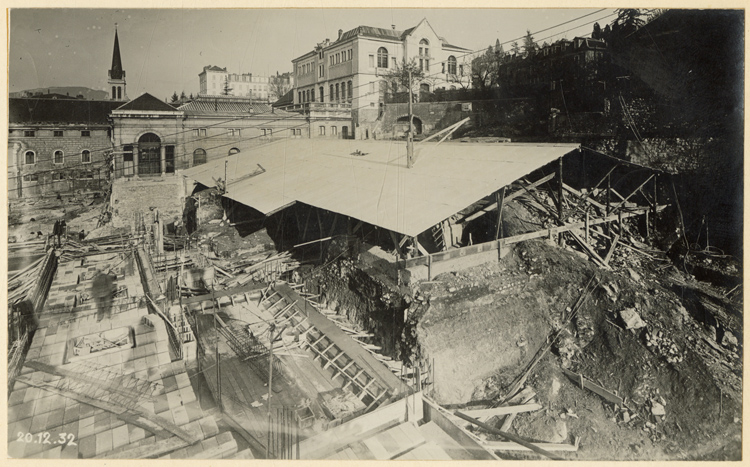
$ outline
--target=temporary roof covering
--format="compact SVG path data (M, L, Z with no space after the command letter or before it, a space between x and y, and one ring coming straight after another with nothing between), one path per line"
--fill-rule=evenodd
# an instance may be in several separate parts
M401 234L415 236L426 230L480 199L579 147L572 144L523 144L433 143L415 144L416 163L410 170L406 165L406 143L393 141L306 139L286 139L188 169L183 172L187 177L207 186L214 186L216 179L225 178L225 160L228 183L225 196L268 215L297 201L358 219Z

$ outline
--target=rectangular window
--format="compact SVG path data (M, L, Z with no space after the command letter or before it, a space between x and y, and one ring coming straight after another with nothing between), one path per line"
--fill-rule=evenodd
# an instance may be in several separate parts
M425 61L425 71L429 71L430 67L430 61L431 60L427 59Z
M420 70L424 70L424 60L421 58L420 57L419 64Z
M52 180L58 181L59 180L63 180L64 178L63 174L61 173L53 173L52 178Z
M31 165L35 164L35 152L33 151L27 151L25 154L25 164L30 165Z
M393 57L392 58L392 68L395 69L397 68L397 60L395 56Z
M319 126L319 135L324 135L326 134L325 130L325 126Z
M331 126L331 135L337 135L337 127L335 126Z
M321 65L319 67L319 77L324 77L324 67L325 66Z
M193 129L193 131L192 132L194 137L198 137L199 135L199 129Z
M86 150L83 150L81 153L81 162L85 164L91 163L91 155L90 151Z
M90 131L91 130L82 130L81 133L81 137L89 137L91 136Z
M56 164L63 164L64 160L64 156L62 151L60 150L56 150L58 151L54 151L53 158L53 163Z
M27 174L29 175L24 175L23 180L26 181L31 181L35 182L38 181L38 174Z
M302 129L295 129L295 133L296 135L301 136L302 134Z
M372 54L370 54L369 57L369 66L370 68L374 68L375 66L375 56Z
M206 135L206 129L200 129L200 136L205 137Z
M349 49L348 52L348 60L352 60L352 49Z
M63 131L61 130L54 130L53 132L53 136L56 137L63 137Z
M25 130L24 132L24 136L27 137L35 137L35 131L33 130Z

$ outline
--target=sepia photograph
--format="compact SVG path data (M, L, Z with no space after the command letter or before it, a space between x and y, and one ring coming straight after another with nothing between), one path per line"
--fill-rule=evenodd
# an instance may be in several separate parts
M134 459L414 461L742 461L743 383L743 240L745 11L741 9L529 8L306 8L111 8L7 8L7 356L7 459Z

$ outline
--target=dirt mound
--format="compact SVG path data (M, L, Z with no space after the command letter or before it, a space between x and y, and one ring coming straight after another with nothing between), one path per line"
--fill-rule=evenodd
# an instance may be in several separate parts
M541 442L580 442L579 451L565 456L578 459L688 459L717 460L741 458L741 309L709 284L696 281L661 258L634 253L620 253L612 259L613 271L605 271L573 252L544 241L530 241L518 245L499 262L436 277L437 283L421 285L421 292L429 296L429 307L416 327L420 352L427 358L435 358L435 398L444 403L498 400L528 364L552 330L560 330L560 337L529 375L526 383L535 390L544 410L519 415L510 430ZM583 375L589 380L624 399L622 406L616 406L572 381L562 373L563 366ZM588 295L570 324L561 330L563 312L573 306L590 277L596 276L597 287ZM500 454L508 458L536 458L529 454Z

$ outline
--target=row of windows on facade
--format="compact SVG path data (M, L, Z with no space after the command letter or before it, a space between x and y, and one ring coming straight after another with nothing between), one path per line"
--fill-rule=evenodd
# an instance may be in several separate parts
M59 181L69 179L93 179L95 174L91 171L79 171L75 177L71 176L67 176L63 173L56 172L52 173L52 177L51 177L53 181ZM30 174L23 175L23 181L30 182L39 182L39 173L34 173Z
M329 102L344 100L351 101L353 93L352 81L333 84L329 86ZM302 103L311 102L317 102L316 97L315 88L298 92L298 101ZM324 88L325 87L321 86L318 89L318 98L321 103L325 101Z
M353 60L353 53L352 48L335 53L331 53L329 56L329 66L333 66L345 62ZM298 66L298 75L306 75L314 71L314 61L309 62ZM319 67L319 77L324 77L324 65L320 64ZM323 52L321 52L319 58L323 61Z
M338 134L338 128L335 126L331 126L330 129L330 135L335 136ZM319 127L319 135L324 136L326 135L326 127L322 125L320 126ZM345 136L347 133L348 128L344 125L342 128L342 132Z
M192 135L195 137L207 137L207 129L205 128L192 129ZM230 136L240 137L242 128L230 128L226 130L226 134ZM269 128L259 128L261 136L272 136L273 129ZM289 130L294 134L294 128Z
M41 136L42 132L39 130L24 130L24 137L32 137ZM65 131L63 130L52 130L52 137L65 137ZM80 130L80 137L91 137L91 130ZM110 137L111 135L111 129L107 129L107 136ZM8 133L13 133L12 128Z
M30 150L25 152L24 161L26 165L33 165L37 163L36 151ZM61 150L54 150L52 159L54 164L64 164L64 152ZM80 154L80 162L86 164L91 163L91 152L88 150L83 150Z

